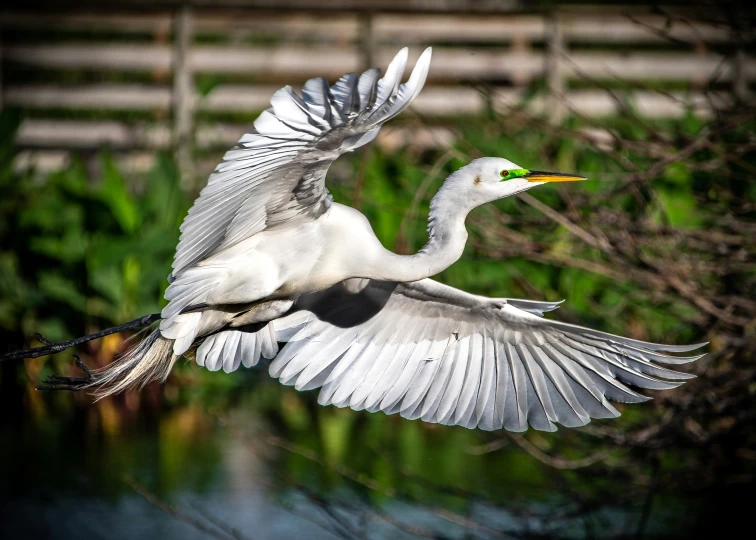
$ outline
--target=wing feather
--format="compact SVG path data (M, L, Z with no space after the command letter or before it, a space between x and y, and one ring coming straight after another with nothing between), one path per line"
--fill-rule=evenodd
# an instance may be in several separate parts
M237 331L230 331L223 349L221 361L224 372L229 373L235 371L241 363L241 351L239 346L242 332Z
M467 366L464 383L462 389L453 419L455 424L460 425L467 426L475 413L475 407L481 382L482 356L483 338L482 334L471 334L470 341L470 346L468 351Z
M490 431L494 429L494 417L496 398L496 389L498 374L495 352L495 343L484 326L481 333L482 339L482 350L481 354L483 362L481 369L481 380L479 392L476 404L476 413L479 423L479 428Z
M289 384L298 373L297 388L314 388L322 384L319 403L398 414L406 418L488 430L505 429L524 432L529 426L552 432L558 423L569 427L584 425L592 418L606 418L620 415L608 400L631 403L648 399L629 387L668 389L691 377L660 366L656 362L675 363L680 357L670 356L667 351L690 351L691 347L650 344L541 318L543 313L559 306L554 303L482 298L427 280L402 284L371 281L358 294L341 285L300 299L296 304L307 315L297 315L299 328L271 366L271 373ZM291 362L292 367L284 369L277 364Z
M330 200L325 184L325 176L330 165L338 156L372 140L382 125L405 109L421 90L427 76L431 53L429 48L421 56L406 85L400 82L408 56L406 47L396 55L383 78L379 79L379 70L368 70L360 76L348 72L331 87L322 77L305 82L300 98L289 85L276 91L271 99L271 108L260 114L251 132L243 135L236 146L226 154L211 176L181 227L181 239L174 259L172 278L180 278L185 271L211 255L253 236L271 225L298 218L316 218L327 209Z
M427 392L424 398L420 412L420 416L423 421L437 423L436 414L438 410L445 391L452 376L454 364L457 361L461 347L459 338L456 335L451 338L449 346L446 349L440 359L428 359L428 362L435 362L439 364L437 373L430 382Z
M443 388L443 397L440 399L436 416L436 421L443 424L448 424L458 406L466 375L470 358L470 347L472 336L469 336L458 341L453 362L452 361L451 370L448 383Z
M420 360L420 368L416 373L411 385L402 401L400 409L402 416L409 419L418 419L421 415L421 407L428 391L441 365L440 359L445 356L445 352L451 344L452 336L445 340L434 341L431 345L426 356Z
M401 373L394 384L389 389L379 405L380 410L393 410L395 406L400 405L408 391L432 345L432 341L428 339L422 339L415 343L408 343L407 345L410 350L410 355Z
M255 355L256 343L256 334L249 332L242 332L242 337L240 341L240 348L242 359L242 364L246 369L254 366L258 363L259 357Z
M700 358L672 356L667 351L688 352L692 347L650 344L541 318L542 313L557 306L553 303L481 298L428 280L403 284L371 281L357 293L343 285L299 298L292 313L254 332L226 330L206 338L197 351L197 363L211 370L231 371L256 364L260 356L276 357L270 365L270 374L302 391L320 387L319 403L360 410L381 411L410 419L489 430L525 431L529 425L539 430L554 431L557 423L569 427L584 425L592 418L608 418L620 415L608 400L630 404L648 399L631 388L671 389L692 376L657 365L688 362ZM181 324L166 325L167 333L185 334ZM288 342L278 353L278 341Z
M411 343L403 343L398 348L393 358L389 360L388 365L373 389L367 398L365 403L366 409L375 412L373 409L380 410L380 404L392 388L395 388L400 385L400 377L410 361L413 351L422 347L412 341ZM415 323L421 326L412 330L421 336L424 332L424 327L427 323L426 319Z

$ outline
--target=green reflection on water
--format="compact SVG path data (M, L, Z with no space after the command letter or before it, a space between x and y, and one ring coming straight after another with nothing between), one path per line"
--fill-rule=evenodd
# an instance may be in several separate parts
M212 400L212 387L182 389L171 405L165 399L133 401L124 396L83 407L73 406L80 396L45 396L48 416L33 420L22 407L16 422L4 423L0 429L3 463L27 464L10 470L2 489L18 501L63 500L74 495L113 503L136 497L132 481L163 500L176 501L191 493L193 506L211 512L217 508L217 495L230 504L247 499L250 492L264 492L259 510L270 505L300 515L320 516L322 503L341 509L345 516L373 515L372 523L382 523L375 515L386 514L406 525L459 537L467 534L494 535L493 531L539 531L549 537L585 537L588 529L603 537L633 530L642 510L646 486L626 486L622 468L628 464L614 455L590 467L573 471L554 469L524 451L503 433L490 434L453 427L434 426L395 417L317 406L315 393L299 393L265 377L264 368L233 376L215 373L225 392ZM526 439L549 453L569 446L568 458L573 459L598 450L593 440L572 430L551 434L527 433ZM664 500L663 507L653 514L647 531L682 533L674 518L686 509L681 500ZM385 523L373 532L380 538L382 527L393 528ZM302 530L316 526L303 519ZM608 498L625 491L630 497ZM317 525L321 532L328 530L328 523Z

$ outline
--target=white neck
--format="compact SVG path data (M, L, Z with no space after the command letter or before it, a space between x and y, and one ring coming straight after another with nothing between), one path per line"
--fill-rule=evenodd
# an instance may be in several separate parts
M388 251L382 254L376 274L371 278L390 281L412 282L436 275L461 258L468 236L464 223L469 210L449 196L449 192L441 189L431 201L428 222L429 239L426 245L415 255L398 255Z

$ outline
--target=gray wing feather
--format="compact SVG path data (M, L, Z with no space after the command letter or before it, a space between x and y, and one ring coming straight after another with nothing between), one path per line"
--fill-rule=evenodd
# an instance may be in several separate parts
M421 339L416 343L408 343L407 348L411 349L408 359L400 374L389 388L378 406L380 410L393 410L396 405L401 403L411 384L430 348L432 342L427 339Z
M439 359L443 358L451 343L452 336L445 340L433 341L425 357L421 359L419 368L401 404L400 412L403 417L410 419L416 419L420 417L422 413L421 407L423 400L439 370L442 362Z
M242 332L242 337L240 341L240 350L242 365L247 368L255 366L257 364L259 357L255 355L256 341L256 334L251 332Z
M371 362L366 374L361 382L355 389L350 398L350 407L355 410L361 410L366 407L366 400L389 365L394 357L399 343L392 343L387 341L376 356Z
M511 431L525 431L527 427L527 420L529 412L528 395L528 383L524 367L514 345L508 342L497 342L497 355L498 371L505 379L501 394L497 390L496 419L495 429L500 425ZM538 418L534 416L531 422L535 428Z
M231 331L233 332L228 332L229 336L227 339L222 352L222 360L224 372L229 373L235 371L241 363L241 352L239 347L242 333L237 331Z
M401 375L407 367L412 357L413 352L417 349L422 350L422 347L415 343L402 343L398 349L393 359L390 360L389 364L374 388L368 397L365 404L367 410L374 412L381 409L381 403L392 389L402 384ZM419 335L423 334L423 328L416 328L412 330ZM418 324L425 324L424 320Z
M464 383L454 417L454 423L460 425L467 426L472 420L475 413L475 406L479 391L481 381L482 357L482 346L483 336L477 333L470 336L471 341L469 350L467 366ZM477 425L477 419L474 423Z
M455 337L440 358L429 358L427 362L439 364L438 370L430 382L430 385L424 398L420 412L420 417L427 422L435 422L436 414L441 403L445 390L449 384L452 376L454 364L458 358L461 347L460 340Z
M333 397L334 403L343 406L352 406L351 398L361 383L362 383L371 367L380 354L386 344L384 337L387 332L387 327L383 327L379 332L375 334L375 340L368 341L365 348L360 355L341 376L340 380L341 382ZM355 401L354 406L358 405Z
M338 363L333 370L331 370L322 386L318 399L319 404L324 405L328 405L333 403L334 394L341 384L341 379L344 373L362 353L367 346L367 343L357 341L339 359Z
M259 334L261 338L261 347L260 354L267 359L273 359L278 353L278 341L274 331L271 325L267 325L264 329L260 330Z
M264 327L254 332L239 330L226 330L209 336L203 340L196 352L196 361L198 365L206 367L209 371L217 371L222 368L227 374L238 369L241 364L247 367L254 367L259 361L260 357L273 358L278 352L278 338L269 324Z
M207 369L211 371L216 371L220 369L222 365L222 358L221 354L223 350L226 341L230 333L228 332L223 332L209 337L206 341L210 341L207 348L207 352L205 356L204 364ZM201 346L205 344L204 341Z
M442 387L443 395L440 399L436 413L436 422L441 423L447 423L449 418L456 409L459 401L469 360L469 353L472 336L469 336L458 341L455 353L454 359L451 363L449 378L447 384Z
M353 345L355 336L354 332L337 331L336 337L329 343L324 344L320 351L308 360L307 356L300 357L301 365L296 384L298 390L310 389L314 379L320 374L327 370L349 347Z
M387 341L379 355L373 363L365 378L353 395L351 402L353 408L358 409L369 408L375 405L375 401L379 400L386 391L382 389L392 383L385 381L381 384L394 363L402 363L402 358L407 356L411 347L400 338L399 334L405 331L409 331L415 334L414 321L404 314L399 314L395 322L395 331L393 335L387 336ZM388 377L392 377L389 373Z
M525 431L529 425L539 430L554 431L558 423L569 427L584 425L592 418L618 417L619 413L608 401L637 402L648 399L627 386L655 389L673 388L692 375L672 371L655 363L683 363L700 357L673 357L667 352L688 351L701 347L652 344L540 318L543 312L556 308L559 304L506 299L490 299L468 294L427 279L413 283L400 284L372 281L357 294L339 286L300 298L296 306L301 311L270 324L290 332L295 317L300 328L271 366L271 374L304 390L322 385L318 403L401 414L405 418L490 430Z
M360 111L367 109L371 109L375 103L377 98L377 86L380 75L380 70L374 68L366 71L361 75L358 84L358 90L360 101Z
M333 102L335 102L336 109L340 114L342 121L346 121L350 117L359 110L360 103L360 99L357 86L358 84L358 76L354 73L347 73L338 80L331 88L331 95Z

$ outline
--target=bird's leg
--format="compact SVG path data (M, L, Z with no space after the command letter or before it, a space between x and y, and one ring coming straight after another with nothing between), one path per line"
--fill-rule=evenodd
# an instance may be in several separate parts
M40 334L35 334L36 339L45 344L44 346L23 350L16 351L0 355L0 362L30 358L35 358L57 353L80 344L128 329L147 326L160 319L160 314L149 314L126 323L84 336L67 341L58 343L52 343Z
M68 377L56 375L51 375L45 379L42 383L35 388L38 390L61 390L76 391L97 385L98 378L83 362L78 355L74 355L76 365L85 373L85 377Z
M264 322L268 322L283 316L290 310L294 303L292 299L276 300L264 301L254 304L243 312L238 314L228 325L232 327L241 327L256 323Z

